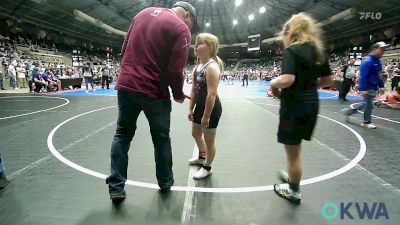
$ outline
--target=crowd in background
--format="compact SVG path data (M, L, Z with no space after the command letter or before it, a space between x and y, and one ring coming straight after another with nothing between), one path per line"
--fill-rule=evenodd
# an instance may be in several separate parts
M274 57L268 61L266 60L237 61L226 61L223 73L221 77L222 81L231 80L241 81L245 78L249 80L256 81L254 80L263 81L263 80L268 81L280 75L281 71L281 62L280 57ZM193 70L196 66L190 63L185 70L186 78L187 82L191 83L191 78Z
M51 46L33 44L31 40L25 38L19 37L13 40L0 35L0 88L4 91L4 79L9 78L10 82L10 87L15 89L24 88L29 88L31 92L38 92L55 91L60 90L60 79L73 78L83 78L87 83L95 85L110 86L107 84L117 78L119 71L119 64L118 60L111 60L91 55L85 55L86 59L83 66L75 67L61 63L42 62L33 55L28 55L18 50L17 46L22 46L29 47L31 52L38 52L43 49L50 50L69 57L72 55L67 52L58 51L55 45ZM276 56L268 59L256 60L225 60L225 69L221 78L224 81L228 80L241 82L245 80L269 81L281 74L281 56ZM385 83L390 82L392 90L400 84L400 56L388 58L383 58L383 78ZM350 52L345 52L341 54L336 54L332 53L329 58L330 64L335 81L340 85L343 80L343 68L348 62ZM195 64L189 64L185 71L187 83L191 83L191 74L194 68ZM357 74L353 85L351 91L357 92L357 83L359 75L357 66ZM339 87L336 84L332 89L336 91ZM102 78L105 70L107 80ZM91 74L85 73L85 68Z
M384 59L382 65L382 74L381 79L384 81L385 89L393 92L395 88L399 86L400 82L400 58L398 55L397 57L393 57L389 59ZM343 68L348 64L348 60L341 60L340 64L335 61L332 67L332 71L336 85L330 89L334 90L339 90L344 80L344 72ZM358 89L360 76L359 66L356 66L356 75L353 81L353 85L351 87L350 92L354 92L358 93Z
M221 81L228 81L229 84L233 84L229 81L239 81L240 85L244 79L250 80L267 81L271 80L281 74L281 57L277 56L269 60L249 61L244 61L240 62L236 61L226 61L224 71L221 77ZM385 83L390 83L391 89L392 90L400 84L400 56L387 58L383 58L383 69L382 78ZM329 60L332 71L332 75L334 75L334 79L337 84L330 89L334 90L338 90L343 82L343 68L348 64L350 52L345 52L341 54L331 54ZM195 65L190 63L185 70L186 77L186 81L191 84L191 75ZM354 81L354 84L351 89L351 92L357 92L359 77L359 66L356 66L356 77ZM366 56L366 52L364 56Z
M96 56L86 56L87 59L82 66L76 67L59 63L45 62L38 60L33 55L25 54L18 50L17 46L20 44L29 44L32 46L29 40L23 39L12 40L3 37L0 41L0 89L4 91L5 87L4 81L8 78L10 88L15 89L20 89L29 88L30 92L44 92L57 91L61 90L61 79L78 78L83 78L89 76L84 74L84 69L89 67L92 84L97 85L102 83L108 87L109 87L108 83L117 78L120 63L115 60L107 59ZM32 51L41 50L41 47L33 46ZM103 74L108 79L106 80L103 79Z

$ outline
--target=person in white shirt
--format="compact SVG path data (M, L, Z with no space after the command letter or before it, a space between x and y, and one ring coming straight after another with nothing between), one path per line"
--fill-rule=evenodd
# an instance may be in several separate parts
M3 67L4 59L2 58L0 58L0 88L1 90L5 90L3 85L4 71L4 65Z
M10 87L12 87L14 89L18 89L16 82L16 80L17 76L15 66L16 68L17 64L16 60L12 60L8 68L8 74L10 78Z
M86 63L88 64L84 67L83 68L83 75L85 80L86 90L90 89L89 88L89 83L92 89L93 91L94 89L93 80L93 76L94 74L92 68L90 67L90 63Z
M18 83L19 88L27 88L26 72L25 65L22 63L20 63L16 68Z

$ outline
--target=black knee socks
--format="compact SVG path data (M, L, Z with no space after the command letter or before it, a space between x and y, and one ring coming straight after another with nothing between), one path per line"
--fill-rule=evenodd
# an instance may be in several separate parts
M211 166L207 166L205 165L202 167L208 171L210 171L211 170Z
M289 187L292 191L296 192L299 192L299 183L290 183L289 181Z

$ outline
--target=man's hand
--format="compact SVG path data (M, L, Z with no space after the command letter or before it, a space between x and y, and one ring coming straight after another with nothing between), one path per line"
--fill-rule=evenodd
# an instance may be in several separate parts
M187 115L189 121L193 121L194 118L193 111L189 111L188 113L188 117Z
M184 97L180 99L178 99L174 98L175 101L179 103L183 103L185 100L186 99L191 99L189 96L185 95L184 96Z
M201 122L202 127L207 128L209 127L209 123L210 119L209 117L207 118L206 119L203 115Z

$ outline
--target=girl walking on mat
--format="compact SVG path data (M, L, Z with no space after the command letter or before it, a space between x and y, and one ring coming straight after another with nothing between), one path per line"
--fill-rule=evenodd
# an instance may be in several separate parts
M319 102L317 89L320 87L331 85L333 81L331 77L331 73L320 35L321 31L315 21L308 14L300 13L291 17L285 24L281 33L285 48L283 54L282 71L282 75L271 81L273 93L281 98L281 102L278 135L278 142L284 144L286 152L288 175L281 173L285 183L274 185L274 189L277 194L293 203L299 204L301 200L300 187L299 187L302 174L302 162L300 157L302 140L310 140L317 121L317 117L319 110Z

